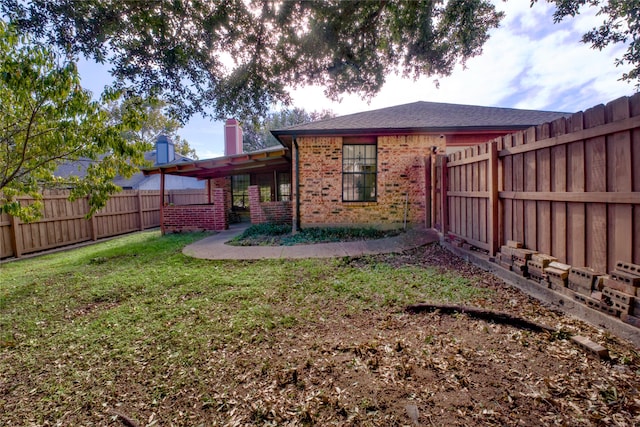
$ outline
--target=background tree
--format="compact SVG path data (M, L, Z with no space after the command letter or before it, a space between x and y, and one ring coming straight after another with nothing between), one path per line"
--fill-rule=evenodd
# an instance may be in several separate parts
M636 0L547 0L548 3L554 3L556 7L554 14L554 22L558 23L568 17L575 17L584 6L598 8L597 14L603 17L603 23L584 34L582 38L583 43L590 44L595 49L601 50L611 44L622 43L627 44L627 49L624 55L616 60L616 66L631 65L632 69L627 73L623 73L621 79L636 82L636 88L640 88L640 2ZM531 6L535 4L538 0L531 0Z
M107 107L113 121L116 123L122 119L122 111L132 107L137 108L142 108L145 119L141 125L139 130L129 130L126 135L129 139L136 140L140 140L151 145L155 144L158 135L162 134L168 136L174 144L176 153L194 159L198 159L195 149L191 147L188 141L178 135L178 131L183 127L180 121L165 114L166 103L156 99L148 100L141 105L130 105L134 100L129 100L125 99L118 102L112 102Z
M242 121L243 125L243 148L245 152L253 151L273 146L281 145L274 136L269 132L272 130L334 117L333 112L327 110L308 112L301 108L292 108L268 113L264 117L245 120Z
M34 32L40 39L64 49L72 56L82 55L101 63L109 62L118 84L140 93L153 95L163 99L185 119L194 113L211 110L215 118L263 116L276 103L289 104L289 91L297 86L316 84L326 88L326 94L334 99L345 93L358 93L368 98L379 91L390 73L397 72L412 77L450 74L455 65L481 53L490 29L497 27L502 16L488 0L405 1L331 0L318 1L224 0L195 1L185 0L29 0L0 0L1 11L23 31Z
M41 192L43 188L58 186L72 187L72 198L89 196L90 214L105 205L110 194L120 189L110 181L117 175L130 176L144 163L143 153L149 146L138 139L127 139L122 136L130 130L137 131L144 120L144 113L139 107L140 101L132 99L117 120L113 120L99 102L93 100L90 92L82 89L75 63L63 61L47 48L31 44L28 38L19 36L11 27L0 21L0 209L26 221L36 219L41 211ZM63 179L55 176L54 172L61 163L80 159L93 159L84 178L74 177ZM35 199L35 203L22 207L15 197L28 194ZM102 98L106 101L115 101L120 94L107 91Z

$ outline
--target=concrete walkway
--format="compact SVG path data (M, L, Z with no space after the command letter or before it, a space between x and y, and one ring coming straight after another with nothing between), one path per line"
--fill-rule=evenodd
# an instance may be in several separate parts
M226 245L225 242L242 233L248 226L246 223L232 226L228 229L189 245L182 250L185 255L196 258L215 260L242 260L275 259L324 258L349 257L377 254L396 253L422 246L439 240L439 234L433 229L413 229L394 237L372 240L287 246L238 246Z

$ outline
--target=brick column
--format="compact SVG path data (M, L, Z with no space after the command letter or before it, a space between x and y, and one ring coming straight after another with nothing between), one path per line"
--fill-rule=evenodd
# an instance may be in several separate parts
M260 201L260 193L258 185L252 185L248 187L249 198L250 214L251 224L257 224L267 222Z
M225 191L223 188L213 188L213 212L214 218L215 230L223 230L228 229L228 217L229 205L228 207Z

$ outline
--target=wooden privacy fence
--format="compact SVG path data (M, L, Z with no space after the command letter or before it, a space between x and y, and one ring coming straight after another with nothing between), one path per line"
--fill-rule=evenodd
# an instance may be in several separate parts
M520 241L528 248L552 255L570 265L591 267L599 271L611 271L618 259L640 264L640 95L625 97L522 132L511 134L446 157L442 156L435 162L434 198L438 198L433 221L444 234L451 234L493 254L508 240Z
M46 191L43 195L43 216L39 221L31 223L23 223L19 220L6 214L0 215L0 258L19 257L25 254L56 248L87 241L124 234L160 226L160 191L150 191L127 190L113 195L106 206L90 219L85 218L89 210L87 199L80 199L73 202L68 200L68 190ZM206 203L206 190L172 190L165 194L165 203L185 204ZM29 203L29 198L22 198L20 203Z

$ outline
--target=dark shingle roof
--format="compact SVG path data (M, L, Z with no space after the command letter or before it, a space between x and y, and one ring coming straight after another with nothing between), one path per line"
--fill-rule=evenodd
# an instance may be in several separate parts
M364 130L375 131L395 131L410 130L431 131L464 130L521 129L547 122L569 115L568 113L493 107L427 102L417 102L333 118L294 126L273 131L274 135L301 135L337 133L357 133Z
M85 157L72 162L65 162L59 165L54 174L57 176L64 178L71 176L77 176L83 179L86 175L88 166L94 161ZM113 181L115 184L125 188L137 188L146 178L142 172L136 172L128 179L118 175ZM169 163L164 164L163 166L183 163L192 161L194 160L175 152L175 160ZM144 153L145 160L156 166L157 153L155 149Z

